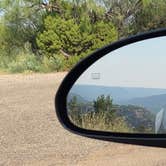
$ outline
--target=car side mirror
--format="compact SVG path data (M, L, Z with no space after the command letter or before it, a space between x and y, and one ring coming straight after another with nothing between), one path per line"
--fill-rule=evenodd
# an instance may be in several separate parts
M103 48L98 50L94 53L83 60L70 71L63 81L56 95L55 103L57 115L62 125L67 129L77 134L87 137L126 143L135 144L166 147L166 65L166 55L165 51L166 45L166 29L160 29L158 30L149 32L118 41Z

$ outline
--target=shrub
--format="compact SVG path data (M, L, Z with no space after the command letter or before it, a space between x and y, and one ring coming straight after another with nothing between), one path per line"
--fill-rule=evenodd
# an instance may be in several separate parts
M64 70L69 70L78 63L81 59L81 57L79 56L71 56L70 58L65 60Z
M70 119L73 123L79 127L92 130L99 130L115 132L133 132L132 128L130 128L124 118L120 117L116 117L112 118L108 121L106 119L108 118L106 114L103 112L95 113L97 112L92 112L83 114L79 114L79 112L74 112L74 114L70 115Z
M54 56L50 57L44 56L42 62L40 69L40 71L45 72L60 71L62 71L64 69L65 63L65 59L61 56Z
M28 54L22 53L18 55L15 59L16 60L14 60L7 65L7 70L12 73L20 73L29 71L30 72L39 72L40 70L40 63L35 56L36 55L30 54Z
M11 61L11 57L2 55L0 57L0 69L6 69L7 68L10 61Z

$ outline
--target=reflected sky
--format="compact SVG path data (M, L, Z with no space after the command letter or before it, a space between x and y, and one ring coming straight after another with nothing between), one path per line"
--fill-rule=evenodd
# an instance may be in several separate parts
M85 71L80 77L75 84L101 85L108 86L138 87L153 88L166 88L166 37L160 37L158 38L154 38L128 45L112 52L108 54L96 62ZM98 74L98 77L94 79L93 76L94 74Z

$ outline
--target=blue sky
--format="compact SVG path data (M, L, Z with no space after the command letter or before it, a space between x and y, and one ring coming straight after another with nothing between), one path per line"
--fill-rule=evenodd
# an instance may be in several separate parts
M134 87L157 88L166 88L166 37L160 37L158 38L150 39L125 46L106 55L102 58L96 62L89 68L85 71L83 75L78 79L77 84L103 85L108 86L113 86ZM92 79L92 73L100 73L100 78L96 79Z

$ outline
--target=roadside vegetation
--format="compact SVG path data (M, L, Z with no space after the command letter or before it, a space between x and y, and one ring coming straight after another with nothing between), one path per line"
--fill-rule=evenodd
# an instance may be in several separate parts
M43 0L4 0L0 2L0 71L12 73L37 72L53 72L70 70L77 62L96 50L115 41L127 36L158 28L166 27L166 0L119 0L121 1L113 0L51 0L47 1Z
M124 133L154 133L154 124L155 120L154 116L151 112L146 109L142 107L131 105L118 105L113 103L113 99L109 96L102 95L97 97L97 99L92 102L88 102L84 103L83 101L79 100L79 96L74 96L69 100L67 104L68 114L70 119L72 123L79 127L86 129L95 130L108 131Z
M85 129L98 130L108 131L121 132L132 132L132 130L125 121L124 117L116 116L116 114L117 106L113 105L113 103L112 99L108 96L101 95L90 105L92 105L92 109L91 110L87 110L86 107L88 107L88 106L87 102L86 104L78 102L77 97L78 96L74 96L68 103L68 113L71 121L77 126Z
M113 99L109 96L102 95L97 97L97 99L92 102L87 102L79 101L79 97L78 96L74 96L69 100L67 105L68 113L69 116L72 123L79 127L86 129L95 130L108 131L126 133L154 133L154 125L155 119L153 114L148 110L142 107L131 105L118 105L113 103Z

